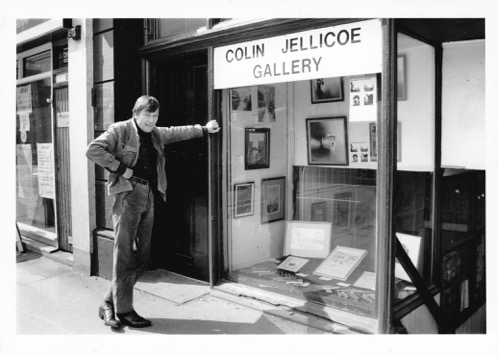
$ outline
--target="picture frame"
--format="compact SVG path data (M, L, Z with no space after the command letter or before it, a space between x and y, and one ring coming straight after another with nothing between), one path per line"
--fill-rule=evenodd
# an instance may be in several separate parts
M242 87L230 89L230 101L231 111L241 111L252 112L252 100L251 87Z
M275 86L269 85L257 85L258 110L258 122L276 122L275 109Z
M333 226L340 227L349 228L351 225L352 213L353 191L348 191L346 192L340 192L333 195L334 206L333 211L332 222Z
M271 178L262 179L261 184L261 223L268 223L286 219L285 218L285 177L277 177Z
M289 256L281 263L277 266L277 269L283 270L295 273L299 271L309 260L293 256Z
M335 117L311 118L306 119L307 149L309 165L348 165L349 155L347 150L348 145L347 121L345 116Z
M378 151L377 144L377 123L369 123L369 129L370 151L370 162L377 162ZM401 163L401 135L402 131L400 121L397 124L397 161Z
M270 128L245 128L245 170L269 168L270 166Z
M234 184L234 217L238 218L246 216L250 216L254 214L254 206L255 186L255 182L246 182L244 183L240 183Z
M344 101L344 94L343 77L332 77L328 78L319 78L310 80L311 96L311 100L312 104L324 103L331 102L337 102Z
M397 101L407 101L407 64L406 55L398 55L397 58Z
M318 275L343 281L346 281L353 272L358 266L367 254L367 250L343 246L336 246L333 250L316 269L313 273Z
M289 255L312 258L324 258L328 256L330 252L332 226L330 222L319 222L299 221L286 221L284 245L284 255Z
M311 221L317 222L326 221L327 221L327 203L326 201L322 201L320 202L316 202L311 204Z
M422 239L420 236L412 235L396 232L397 237L404 248L411 261L416 268L419 269L419 262L421 247L421 243ZM395 265L395 277L409 282L412 282L408 275L404 269L401 265L396 258Z

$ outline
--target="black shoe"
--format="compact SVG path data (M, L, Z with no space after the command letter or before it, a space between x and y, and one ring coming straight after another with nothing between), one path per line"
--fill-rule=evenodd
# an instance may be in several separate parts
M105 321L105 325L112 327L117 328L120 326L118 321L115 319L114 310L113 306L109 303L108 302L104 302L99 308L99 318Z
M122 324L126 325L130 327L139 328L143 328L151 326L152 324L149 320L145 319L139 315L133 310L133 311L126 313L121 314L119 313L116 314Z

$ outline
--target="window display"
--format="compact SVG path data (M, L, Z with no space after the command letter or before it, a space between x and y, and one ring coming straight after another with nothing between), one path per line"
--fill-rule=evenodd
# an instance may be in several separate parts
M377 121L377 111L366 121L349 122L350 92L341 90L332 95L343 96L342 100L311 98L317 94L310 90L310 81L293 82L234 88L228 90L230 141L230 169L228 173L233 206L229 211L230 278L242 283L307 301L346 310L372 317L375 309L376 211L376 164L370 158L369 124ZM334 83L349 88L354 77L323 78L323 83ZM349 160L355 152L362 157L356 163ZM293 93L294 101L288 96Z

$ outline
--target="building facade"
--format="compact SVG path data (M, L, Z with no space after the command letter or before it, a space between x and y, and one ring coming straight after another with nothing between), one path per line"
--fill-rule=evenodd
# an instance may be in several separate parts
M114 122L129 119L135 99L145 92L158 98L162 105L158 126L194 124L216 119L222 126L222 135L167 146L168 202L156 202L150 269L163 268L198 279L222 291L275 302L328 319L360 333L485 333L486 307L485 243L484 80L484 19L264 19L73 19L69 21L18 19L17 62L17 224L25 241L48 252L58 250L72 252L74 269L110 278L113 236L110 215L111 198L105 192L107 173L84 159L87 144Z

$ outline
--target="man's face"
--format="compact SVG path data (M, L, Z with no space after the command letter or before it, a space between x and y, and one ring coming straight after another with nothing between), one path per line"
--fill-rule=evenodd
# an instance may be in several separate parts
M134 116L140 129L143 131L148 133L152 131L156 124L158 120L159 113L159 109L153 112L149 112L145 109L144 109Z

